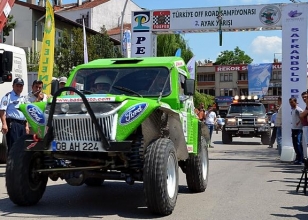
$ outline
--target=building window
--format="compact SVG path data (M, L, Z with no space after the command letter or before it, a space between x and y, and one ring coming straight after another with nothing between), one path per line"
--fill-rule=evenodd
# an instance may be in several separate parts
M215 81L215 74L213 73L209 74L198 74L197 77L198 82L204 82L211 81Z
M55 42L57 46L60 46L60 40L62 36L62 31L58 29L56 29L55 34Z
M237 79L242 80L248 80L248 74L246 73L239 73L239 78Z
M78 23L82 25L83 25L83 18L84 20L85 27L89 27L89 18L88 17L90 16L86 15L82 15L82 18L78 19L76 19L76 23Z
M215 96L215 89L199 89L198 91L200 92L198 93L210 95L212 96Z
M273 71L272 74L272 79L275 80L281 80L281 71Z
M220 81L223 82L232 82L233 78L232 77L232 73L220 73Z
M240 88L240 94L238 95L243 95L247 96L248 94L248 88Z
M220 89L220 96L233 96L233 89Z

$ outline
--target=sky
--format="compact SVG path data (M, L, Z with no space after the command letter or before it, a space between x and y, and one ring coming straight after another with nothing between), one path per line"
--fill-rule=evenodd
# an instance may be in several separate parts
M195 33L185 34L184 37L187 41L187 44L195 55L197 60L205 61L205 59L210 60L215 62L216 59L221 52L226 50L233 51L237 46L253 59L253 63L266 63L273 62L274 58L276 58L281 61L282 42L281 31L262 31L240 32L227 32L223 33L223 39L222 46L219 46L219 37L218 33ZM154 1L146 0L133 0L138 6L149 10L160 9L167 9L188 8L229 6L262 4L285 3L293 3L289 0L152 0ZM63 0L63 3L71 2L73 0ZM295 0L298 2L308 2L305 0Z

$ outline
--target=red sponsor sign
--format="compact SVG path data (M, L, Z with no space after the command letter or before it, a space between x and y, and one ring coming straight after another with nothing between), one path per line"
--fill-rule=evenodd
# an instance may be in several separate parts
M153 29L169 29L170 27L170 11L154 11L153 14Z
M248 65L223 65L221 66L215 66L215 71L218 72L224 72L239 71L247 71L248 69Z

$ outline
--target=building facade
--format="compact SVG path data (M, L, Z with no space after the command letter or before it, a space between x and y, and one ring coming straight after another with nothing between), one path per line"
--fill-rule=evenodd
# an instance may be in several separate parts
M226 112L232 100L235 95L248 95L248 65L244 64L234 65L213 65L212 63L208 63L208 64L197 67L197 90L202 93L214 96L218 113L224 115ZM265 106L267 110L272 109L277 102L277 98L282 95L281 78L281 63L273 63L271 77L268 92L263 97L261 101Z

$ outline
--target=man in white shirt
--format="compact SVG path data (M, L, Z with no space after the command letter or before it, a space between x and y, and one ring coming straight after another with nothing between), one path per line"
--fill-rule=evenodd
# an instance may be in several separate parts
M214 125L216 122L216 114L213 110L213 107L209 106L211 107L208 107L208 109L205 113L205 123L208 127L210 134L210 142L209 146L210 148L214 148L211 144L211 140L213 131L214 129Z
M32 103L32 102L36 102L47 101L47 95L42 92L43 86L43 82L39 80L34 80L32 86L32 90L28 97L28 101Z

